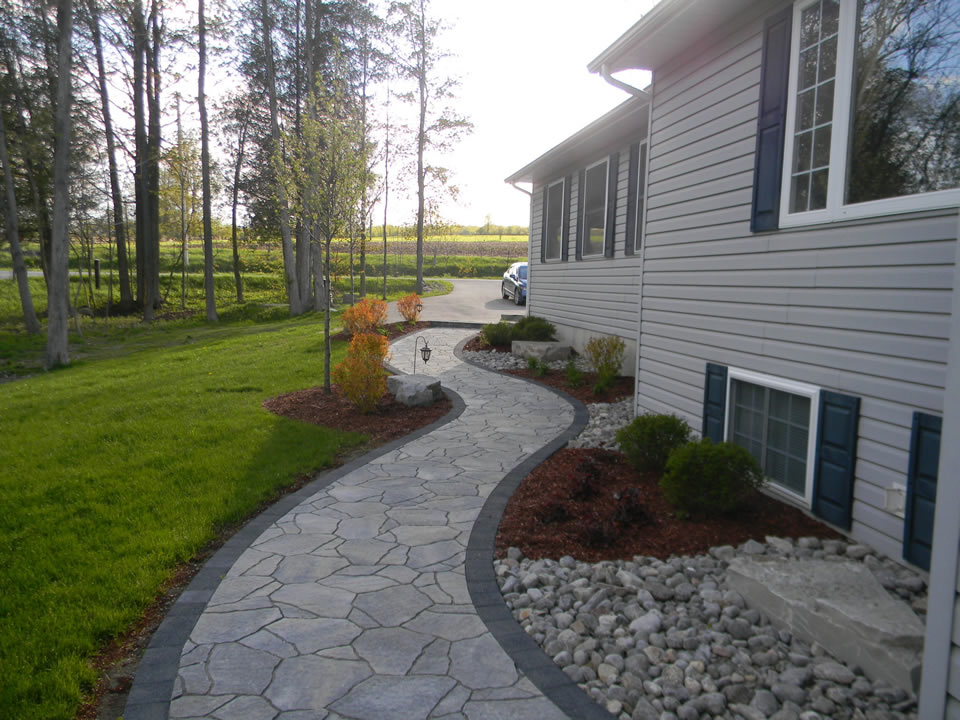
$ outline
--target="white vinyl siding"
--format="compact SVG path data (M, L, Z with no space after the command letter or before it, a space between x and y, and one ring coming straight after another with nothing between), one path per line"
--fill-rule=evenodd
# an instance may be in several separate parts
M652 118L642 281L643 295L638 364L638 411L677 413L697 429L701 424L705 362L714 362L861 397L852 535L894 558L900 558L904 520L884 509L885 490L905 480L913 411L942 413L957 231L956 208L842 222L831 226L796 227L759 235L750 233L763 20L787 4L760 3L654 72Z
M578 167L569 168L571 179L569 217L568 262L537 263L531 270L531 287L528 303L528 314L543 317L558 325L579 331L594 332L618 336L635 343L637 333L640 278L640 256L625 254L626 233L629 143L610 149L620 153L616 186L610 190L617 192L616 211L613 218L606 220L614 223L614 256L602 257L603 246L601 241L599 256L586 263L575 263L576 232L580 225L577 199L579 191ZM537 209L541 202L534 202L531 231L531 257L539 259L542 215ZM543 185L535 185L534 193L542 192ZM637 128L637 134L643 133L644 128Z

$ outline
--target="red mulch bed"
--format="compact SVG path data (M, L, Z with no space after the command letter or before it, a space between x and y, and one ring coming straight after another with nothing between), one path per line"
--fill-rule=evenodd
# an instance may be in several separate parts
M431 323L426 321L410 322L402 322L404 321L385 325L380 328L378 332L391 341L399 337L410 333L427 329L431 327ZM352 339L352 334L343 330L331 336L331 340L338 340L348 342Z
M368 447L380 445L419 429L439 419L449 412L452 406L450 400L446 397L428 407L408 407L396 401L389 393L382 398L370 414L362 414L347 400L337 393L337 386L333 384L333 392L329 394L319 387L292 392L269 399L263 403L264 407L274 413L313 424L370 435Z
M497 534L496 551L501 558L509 547L517 547L530 558L558 558L565 555L592 562L644 555L664 559L672 555L702 554L714 546L740 544L752 538L762 542L766 536L840 538L834 531L795 508L759 492L745 507L731 515L679 520L663 497L655 475L642 475L632 468L618 452L596 449L565 449L559 451L528 475L509 501Z
M594 403L612 403L617 402L633 395L635 388L635 378L619 376L611 387L599 394L594 393L593 388L595 377L593 373L585 373L583 382L580 386L574 387L569 384L564 372L550 370L542 378L535 375L529 370L524 369L520 370L506 370L509 374L539 382L563 391L585 404Z

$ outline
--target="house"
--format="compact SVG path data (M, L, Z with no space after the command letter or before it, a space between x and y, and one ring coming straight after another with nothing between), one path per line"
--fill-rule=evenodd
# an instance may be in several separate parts
M663 0L587 66L608 80L626 68L652 71L652 85L507 180L533 182L530 247L531 311L575 331L623 333L635 344L637 412L677 413L707 437L743 444L761 461L773 492L890 556L929 570L932 552L946 575L932 578L929 626L938 636L927 648L926 675L920 715L960 717L960 602L957 598L957 450L948 442L939 457L946 396L958 402L958 389L947 392L947 377L960 371L956 345L960 170L960 5L954 0L796 0ZM599 171L607 167L606 212L599 220ZM631 128L616 113L645 105ZM592 286L599 280L623 295L617 303Z
M507 183L531 183L535 191L531 205L531 252L528 268L530 286L537 288L528 297L528 313L549 319L557 328L558 339L581 352L591 337L610 335L621 337L626 347L623 374L635 374L640 270L639 243L647 149L649 101L645 93L639 93L507 178Z

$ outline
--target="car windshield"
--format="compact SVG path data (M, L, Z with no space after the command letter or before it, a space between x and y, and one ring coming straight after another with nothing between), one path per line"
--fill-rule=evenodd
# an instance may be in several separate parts
M527 269L528 269L526 265L520 265L517 270L518 277L521 279L527 279Z

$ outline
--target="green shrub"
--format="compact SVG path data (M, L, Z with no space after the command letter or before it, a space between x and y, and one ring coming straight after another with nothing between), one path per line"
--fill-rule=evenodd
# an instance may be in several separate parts
M547 374L548 366L545 362L535 357L528 357L527 362L528 368L535 377L543 377Z
M728 513L736 509L764 483L763 473L756 459L745 448L726 442L714 443L708 438L676 448L670 455L660 482L665 497L678 511L681 516L715 513Z
M609 376L616 377L619 372L625 356L625 342L618 336L601 336L590 338L585 347L584 354L596 374L605 377Z
M575 360L571 358L568 362L565 368L565 374L568 385L575 388L581 386L584 381L584 373L577 366Z
M509 345L512 339L513 327L511 324L504 322L484 325L482 329L482 337L489 345L498 346Z
M518 321L512 328L512 340L539 341L554 341L556 338L556 330L553 324L543 318L532 316L527 316Z
M618 431L616 437L618 445L630 464L642 472L651 472L662 473L673 450L687 443L690 437L691 429L685 421L673 415L663 414L648 414L637 417L628 425Z

